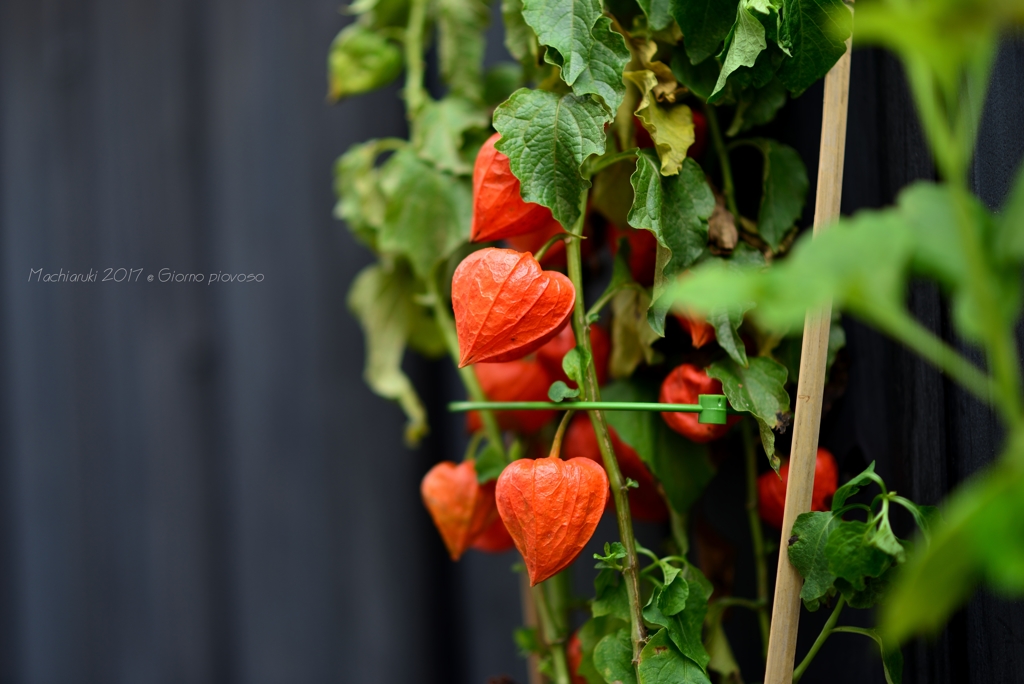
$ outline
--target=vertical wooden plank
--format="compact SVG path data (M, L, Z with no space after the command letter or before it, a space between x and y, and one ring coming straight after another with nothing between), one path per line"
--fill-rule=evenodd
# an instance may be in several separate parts
M800 595L802 579L790 563L785 552L793 523L798 515L810 509L820 424L822 395L824 386L831 308L827 306L818 311L808 312L804 327L793 431L793 437L774 599L765 680L765 684L789 684L792 678L801 604ZM846 51L825 79L822 128L814 225L815 234L838 219L841 201L849 87L851 50L848 42Z

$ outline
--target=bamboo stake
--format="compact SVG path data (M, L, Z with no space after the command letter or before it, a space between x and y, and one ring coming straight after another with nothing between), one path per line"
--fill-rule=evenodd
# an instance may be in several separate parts
M786 552L793 524L798 515L810 510L817 451L831 316L830 304L817 311L809 311L805 319L795 412L793 439L788 479L765 679L765 684L791 684L792 680L801 603L802 578L790 563ZM813 230L815 235L836 221L840 212L848 106L851 42L847 40L847 50L826 76L825 84L815 212Z

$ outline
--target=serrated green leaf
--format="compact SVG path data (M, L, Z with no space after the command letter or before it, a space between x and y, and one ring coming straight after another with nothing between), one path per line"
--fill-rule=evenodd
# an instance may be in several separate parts
M595 41L593 30L603 10L598 0L523 0L522 15L525 21L535 32L541 44L554 48L562 58L561 77L570 87L584 71L591 56Z
M755 127L769 123L786 103L788 92L783 84L777 77L773 77L766 85L756 88L748 87L741 90L737 98L737 104L732 122L726 134L731 137Z
M659 606L663 589L656 588L650 600L643 610L643 618L649 623L664 628L672 642L682 655L693 661L700 670L705 671L710 657L702 643L702 632L704 620L707 610L707 596L699 582L689 580L685 608L673 616L664 615Z
M699 165L690 158L684 160L680 173L676 176L662 178L659 172L660 165L654 151L641 150L637 158L636 170L630 180L634 190L634 202L627 218L631 227L649 230L654 234L662 251L655 275L654 301L649 312L649 321L652 329L660 336L664 336L664 322L670 300L663 297L665 286L707 253L707 221L714 209L714 196ZM663 256L666 251L668 255L667 261Z
M837 489L833 496L832 503L832 511L838 511L844 507L847 500L858 492L864 487L875 484L874 475L874 469L875 463L873 460L864 470L849 481Z
M402 372L401 365L410 329L410 323L419 313L420 305L415 302L416 282L406 268L396 265L390 271L377 263L362 270L351 285L347 299L348 307L359 320L365 336L365 351L364 380L377 395L399 402L408 419L405 434L406 444L415 446L428 431L426 412L409 378Z
M625 626L622 621L606 616L592 618L583 624L577 632L577 637L580 641L582 656L576 674L586 680L587 684L606 684L604 677L598 672L593 660L593 655L597 645L605 636L615 633Z
M438 40L438 56L441 75L449 87L451 94L477 103L483 100L483 78L482 67L485 45L484 35L490 19L490 4L488 0L436 0Z
M660 354L651 347L660 337L650 326L647 315L651 302L650 296L644 288L632 287L619 292L612 298L611 353L609 364L609 372L612 378L629 378L641 362L652 365L660 361Z
M607 412L606 419L622 441L635 450L664 488L668 503L678 513L685 514L700 497L715 472L706 447L689 441L668 428L658 414L647 412ZM657 387L640 382L623 380L612 383L602 389L602 398L607 401L656 402L658 395Z
M384 219L378 238L379 249L385 253L405 256L410 261L417 276L424 279L430 277L436 265L443 261L457 248L468 239L472 208L472 195L469 182L448 175L423 162L412 149L404 149L394 154L381 169L381 188L386 200Z
M759 138L746 141L756 146L762 153L764 161L762 177L762 195L758 219L758 232L771 247L773 251L777 251L782 240L802 213L809 184L806 168L797 150L773 140Z
M622 684L637 684L636 674L632 662L632 646L628 627L623 627L616 632L603 637L595 648L592 656L595 668L604 678L606 682L614 682Z
M647 27L653 31L660 31L666 28L672 20L670 12L670 0L637 0L637 2L647 18Z
M625 94L625 86L623 82L623 69L630 59L630 54L623 37L612 29L611 20L603 16L598 18L593 30L593 40L588 58L572 86L574 94L581 97L590 94L600 96L611 113L617 111ZM562 55L550 47L545 54L545 60L561 68L564 67Z
M715 329L716 339L719 345L734 361L742 366L748 366L748 361L744 344L738 332L743 322L744 314L752 307L752 303L746 307L731 309L718 309L710 313L707 318L707 322Z
M737 9L735 23L727 36L725 58L715 86L708 101L713 102L719 99L729 77L740 67L754 67L758 57L767 47L764 25L754 13L768 9L775 11L770 5L751 0L740 0Z
M676 20L685 37L685 49L692 64L699 64L709 57L719 52L719 47L735 22L738 0L670 0L670 12Z
M474 128L482 129L489 128L490 120L486 110L461 97L450 96L438 101L429 101L418 114L416 124L413 128L413 136L412 143L421 159L431 162L438 169L455 174L469 174L472 170L472 161L462 152L466 132Z
M334 209L334 216L345 221L353 235L372 250L377 251L377 234L384 222L386 201L379 184L379 173L375 167L376 159L386 147L403 146L405 141L387 140L372 140L351 146L336 162L334 169L334 188L338 200Z
M328 57L328 96L333 101L352 95L368 92L387 85L401 74L403 65L402 54L399 47L368 27L356 23L348 26L339 33L332 43Z
M636 85L642 96L641 100L635 112L640 121L651 136L661 163L659 172L664 176L673 176L679 173L688 150L695 140L694 126L692 112L688 106L683 104L663 105L657 102L652 91L659 84L655 72L648 70L625 72L624 77Z
M746 368L730 358L714 362L706 370L708 375L722 382L723 392L734 409L751 413L758 423L764 449L773 467L777 468L777 459L774 453L774 435L772 431L790 410L790 397L785 388L788 371L784 366L767 357L750 358Z
M657 606L664 615L670 617L682 612L686 607L689 594L689 583L683 578L677 575L671 581L666 583L659 595Z
M875 548L890 556L898 563L902 563L905 559L905 551L903 546L893 532L887 514L880 520L877 528L869 539L869 544Z
M602 568L595 580L595 598L591 605L592 617L610 616L628 623L630 614L629 602L626 587L621 574L618 570L610 568Z
M793 525L791 537L788 542L788 555L790 561L804 579L800 596L809 611L816 611L824 600L834 592L835 575L829 570L825 549L829 536L840 520L835 514L828 512L809 512L799 515Z
M716 59L707 59L696 65L691 62L682 46L677 46L675 50L670 64L673 74L682 85L684 85L700 98L706 100L711 94L714 89L720 70L720 66Z
M893 581L901 566L891 565L879 578L865 578L865 588L861 590L856 589L852 584L841 578L835 579L835 587L844 597L849 606L859 609L868 609L880 604L886 597Z
M520 89L494 111L494 126L502 136L495 147L508 156L513 174L520 180L522 199L549 207L554 217L570 230L581 214L580 202L583 191L591 185L580 173L581 164L592 154L603 154L605 149L604 124L611 120L604 106L587 97L579 98L572 94L558 95L547 91Z
M475 468L478 482L482 484L497 479L507 464L502 450L494 444L489 443L476 455L475 462Z
M710 679L699 665L679 651L668 635L668 630L662 629L652 636L642 650L638 669L640 677L640 684L711 684Z
M869 540L874 529L867 523L856 521L839 521L829 535L824 551L832 574L847 581L857 590L865 590L865 579L880 577L890 564L890 556L871 545Z
M782 25L779 38L782 45L788 49L792 57L784 61L778 73L779 79L796 96L824 76L845 52L845 40L850 34L852 15L844 6L842 0L783 0Z

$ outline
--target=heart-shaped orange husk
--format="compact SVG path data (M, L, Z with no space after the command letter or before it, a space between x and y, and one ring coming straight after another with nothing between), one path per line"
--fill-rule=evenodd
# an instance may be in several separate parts
M585 458L563 459L548 457L536 459L519 459L506 467L497 481L496 498L498 511L517 547L524 558L531 584L535 585L565 569L577 556L592 536L604 511L609 491L608 480L603 467Z
M532 254L497 248L486 248L468 255L455 270L452 285L452 299L460 350L460 367L479 362L501 362L519 359L536 350L559 333L568 321L575 303L575 292L571 281L561 273L543 270Z
M473 177L473 216L471 228L471 242L483 242L512 237L539 231L552 234L563 231L561 224L554 218L548 208L538 204L525 202L521 197L520 181L513 175L508 157L494 148L501 135L495 132L482 146L475 161Z
M428 472L421 482L421 494L425 505L442 537L452 559L457 561L475 539L493 523L497 516L494 493L494 482L479 486L473 461L465 461L457 465L451 462L440 462Z

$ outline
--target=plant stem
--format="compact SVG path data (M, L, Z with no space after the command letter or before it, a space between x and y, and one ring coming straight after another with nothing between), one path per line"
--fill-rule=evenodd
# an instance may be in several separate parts
M560 458L560 452L565 432L574 412L570 410L565 412L557 427L555 435L552 441L552 446L548 455L553 458Z
M746 506L751 535L756 574L757 597L759 604L757 610L762 642L762 657L766 660L770 630L770 623L768 611L768 573L763 532L758 514L757 455L749 419L744 419L741 426L745 454L747 497Z
M551 657L555 684L571 684L563 640L559 635L557 624L551 610L550 604L545 589L545 583L541 583L532 588L534 598L541 625L542 635Z
M404 48L404 55L406 66L406 79L404 93L408 120L413 121L426 101L427 96L423 86L424 74L423 40L427 11L428 0L411 0L410 5L408 22L405 33Z
M704 108L713 143L720 163L722 179L722 191L725 198L727 207L738 223L741 216L736 203L734 186L730 162L727 149L723 139L714 106L705 104Z
M667 505L670 515L670 524L672 536L677 548L678 556L685 557L689 551L689 540L687 535L686 520L685 516L676 512L670 505Z
M443 334L449 354L458 370L460 377L469 396L476 402L486 402L486 398L475 372L472 367L458 368L459 358L459 346L457 333L452 315L440 293L435 277L431 277L426 280L435 315L435 319ZM506 461L508 457L505 448L501 430L499 426L494 412L490 410L480 410L481 419L490 443L499 449Z
M989 376L904 311L887 309L885 313L875 312L868 318L871 322L937 367L985 403L993 403L993 381Z
M698 405L682 404L663 404L651 402L607 402L577 401L552 402L534 401L512 402L463 402L450 402L449 410L455 412L484 409L489 408L493 410L563 410L567 409L576 410L604 410L627 411L660 412L678 412L699 413L702 407Z
M609 479L614 500L621 542L626 550L623 572L628 596L634 668L638 668L640 653L646 641L646 632L643 620L639 586L639 567L625 481L620 471L603 413L599 410L591 410L589 414L596 434L598 444ZM572 324L578 347L584 351L584 358L591 359L585 370L582 384L583 398L590 401L601 401L596 371L593 361L583 293L582 262L579 239L574 239L566 242L568 273L576 292ZM581 216L571 232L577 235L581 235L586 203L586 191L581 195Z
M836 623L845 604L845 598L840 596L833 611L813 645L805 657L794 671L793 678L793 683L797 684L804 673L824 643L835 628Z
M589 169L586 170L585 174L587 178L591 178L601 171L621 161L631 159L635 159L638 153L638 148L629 149L597 158Z
M754 600L738 597L727 596L712 602L714 606L723 608L732 607L739 607L754 611L763 611L767 605L762 601L758 600Z

